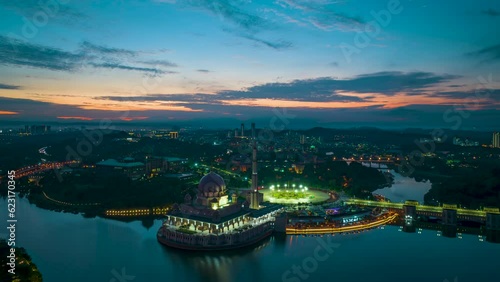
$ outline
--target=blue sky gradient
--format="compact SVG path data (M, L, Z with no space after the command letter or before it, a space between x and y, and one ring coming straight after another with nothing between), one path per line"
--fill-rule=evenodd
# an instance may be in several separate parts
M182 122L207 119L248 120L272 117L274 107L281 107L312 126L360 125L387 126L454 126L448 121L454 117L462 118L461 127L481 129L498 127L500 96L500 1L471 1L381 0L374 1L294 0L257 1L253 0L114 0L106 1L32 0L16 1L0 0L0 119L62 121L109 119L127 121Z

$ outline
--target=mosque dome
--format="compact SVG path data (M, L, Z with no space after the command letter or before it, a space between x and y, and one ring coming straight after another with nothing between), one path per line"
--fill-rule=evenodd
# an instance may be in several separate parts
M226 194L226 186L224 181L222 177L214 172L210 172L210 173L202 177L199 183L198 188L198 192L205 197L217 197L222 196Z

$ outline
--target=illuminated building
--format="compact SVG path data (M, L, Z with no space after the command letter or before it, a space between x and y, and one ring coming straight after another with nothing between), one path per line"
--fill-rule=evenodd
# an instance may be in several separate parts
M133 180L137 179L143 176L145 172L145 167L144 163L140 162L135 162L128 160L124 160L124 162L121 162L114 159L109 159L96 163L96 168L98 173L106 174L118 172L122 173Z
M274 230L275 216L282 211L282 206L274 204L262 203L262 194L257 191L256 145L254 140L253 161L251 201L239 201L238 196L234 193L229 197L225 182L221 176L213 172L209 173L201 178L196 196L193 200L190 194L186 194L183 205L174 204L171 212L167 214L164 222L157 234L158 241L165 245L176 248L194 250L218 250L238 248L253 244L271 235Z
M492 143L492 147L495 148L500 148L500 132L494 132L493 134Z

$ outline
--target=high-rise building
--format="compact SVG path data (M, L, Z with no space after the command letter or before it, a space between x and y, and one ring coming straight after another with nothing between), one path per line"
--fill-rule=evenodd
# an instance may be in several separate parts
M301 145L305 144L305 139L306 139L305 135L301 135L300 138L300 144L303 144Z
M492 143L492 147L495 148L500 148L500 132L494 132L493 134Z
M25 125L25 133L36 134L40 134L49 133L51 130L51 126L45 125L34 125L28 126L30 125Z
M171 131L173 132L169 132L169 137L172 139L177 139L179 137L179 133L175 131Z
M255 127L255 123L252 123L251 125L251 129L252 139L255 139L256 137Z
M244 129L245 131L244 127L244 123L242 123L241 126L241 137L244 137Z

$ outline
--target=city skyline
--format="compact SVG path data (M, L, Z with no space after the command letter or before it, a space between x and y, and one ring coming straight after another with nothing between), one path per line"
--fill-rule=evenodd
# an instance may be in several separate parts
M436 3L429 1L374 1L369 3L357 1L299 0L255 1L186 1L164 0L136 1L93 1L89 4L66 1L31 1L0 1L0 14L4 23L0 29L0 119L7 121L35 120L57 122L113 120L123 122L184 122L210 120L246 121L276 116L275 107L280 107L295 119L293 123L315 125L430 127L446 126L453 129L490 129L496 126L500 87L498 66L500 47L497 37L500 20L500 4L487 1L469 2L443 1Z

